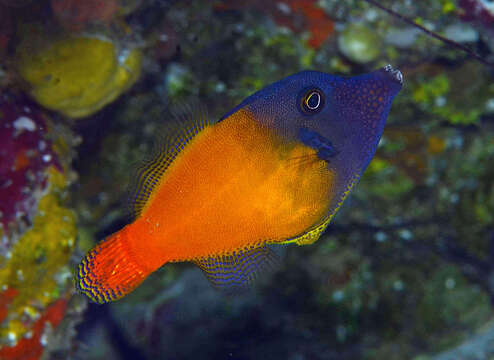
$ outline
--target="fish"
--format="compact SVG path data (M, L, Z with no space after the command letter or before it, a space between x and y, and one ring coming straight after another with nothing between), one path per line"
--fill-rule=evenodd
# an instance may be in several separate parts
M251 287L255 280L274 267L279 259L273 247L283 244L309 245L318 240L370 162L378 144L394 98L402 88L403 78L401 72L388 65L370 73L345 77L309 70L296 73L270 85L248 97L216 122L211 121L206 111L199 108L190 111L174 134L163 142L153 159L146 162L135 177L131 200L134 217L132 222L103 240L85 255L76 269L75 283L78 290L94 302L102 304L120 299L134 290L152 273L167 263L178 262L191 262L198 266L217 290L237 292Z

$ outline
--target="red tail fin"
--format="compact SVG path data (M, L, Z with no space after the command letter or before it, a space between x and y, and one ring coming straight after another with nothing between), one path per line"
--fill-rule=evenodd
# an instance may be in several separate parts
M88 296L92 301L102 304L116 300L124 296L132 291L152 272L144 269L135 262L129 254L128 249L120 233L117 233L110 236L88 252L79 265L76 277L76 286L78 290Z

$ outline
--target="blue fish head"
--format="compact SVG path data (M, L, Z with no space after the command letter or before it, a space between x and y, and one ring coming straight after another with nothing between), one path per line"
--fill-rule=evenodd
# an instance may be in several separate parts
M246 99L229 113L225 117L241 108L247 108L259 122L273 129L288 140L297 140L317 150L317 155L326 161L337 176L341 191L345 191L353 180L361 175L368 165L379 143L394 96L400 91L403 81L402 73L389 65L370 73L352 77L342 77L314 71L304 71L290 76L264 88Z

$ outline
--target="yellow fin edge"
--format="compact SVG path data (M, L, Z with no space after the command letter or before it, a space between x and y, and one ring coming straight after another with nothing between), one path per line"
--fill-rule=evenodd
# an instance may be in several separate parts
M326 229L334 216L342 205L345 200L355 185L359 181L360 176L356 175L352 180L346 191L343 194L334 211L327 216L320 224L312 228L303 234L299 236L295 237L279 243L280 244L290 244L295 243L298 245L308 245L312 244L318 240L322 234Z

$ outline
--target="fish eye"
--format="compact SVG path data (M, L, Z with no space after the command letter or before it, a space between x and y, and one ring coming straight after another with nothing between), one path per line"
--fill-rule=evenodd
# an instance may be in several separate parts
M324 103L324 95L321 90L316 88L312 88L304 92L303 96L301 98L300 106L303 113L308 114L314 114L322 110Z

